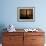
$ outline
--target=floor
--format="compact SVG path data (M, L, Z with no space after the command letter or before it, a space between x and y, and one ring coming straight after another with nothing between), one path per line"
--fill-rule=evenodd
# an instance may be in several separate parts
M2 46L2 44L0 44L0 46Z

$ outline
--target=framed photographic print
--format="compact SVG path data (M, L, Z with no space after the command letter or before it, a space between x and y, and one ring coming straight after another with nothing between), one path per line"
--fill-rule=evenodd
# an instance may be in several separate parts
M35 21L35 8L33 7L18 7L17 10L17 19L18 21L27 22Z

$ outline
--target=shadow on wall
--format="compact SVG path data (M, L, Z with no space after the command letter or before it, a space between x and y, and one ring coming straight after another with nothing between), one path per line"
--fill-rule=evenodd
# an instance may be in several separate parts
M0 24L0 43L2 43L2 38L3 34L1 33L6 32L6 28L4 24ZM4 29L5 29L5 30L4 31Z

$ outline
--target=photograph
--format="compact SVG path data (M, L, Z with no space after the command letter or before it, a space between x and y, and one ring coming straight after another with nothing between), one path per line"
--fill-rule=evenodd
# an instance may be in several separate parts
M17 20L20 21L26 21L24 22L28 21L27 22L29 21L30 22L35 20L34 16L35 17L34 7L18 7L17 12Z

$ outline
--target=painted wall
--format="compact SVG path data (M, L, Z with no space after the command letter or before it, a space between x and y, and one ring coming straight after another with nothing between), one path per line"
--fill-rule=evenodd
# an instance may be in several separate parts
M1 4L1 10L0 21L0 25L4 25L3 26L5 25L6 26L10 24L12 24L17 28L21 28L19 29L24 28L35 28L39 27L46 28L46 7L45 3L46 5L46 0L0 0ZM35 7L35 22L18 22L17 19L17 7Z

